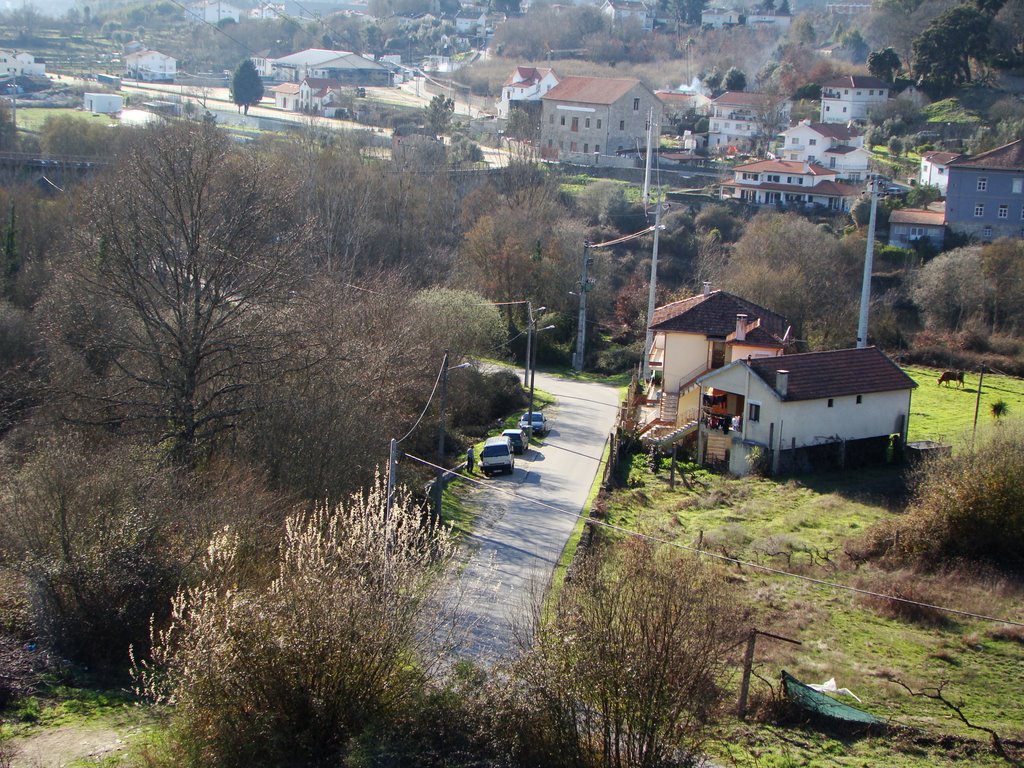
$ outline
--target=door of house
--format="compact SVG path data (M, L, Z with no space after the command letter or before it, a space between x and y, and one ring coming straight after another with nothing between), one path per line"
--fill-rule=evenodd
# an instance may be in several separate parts
M725 360L726 346L724 342L712 342L711 361L710 367L713 369L722 368L725 364Z

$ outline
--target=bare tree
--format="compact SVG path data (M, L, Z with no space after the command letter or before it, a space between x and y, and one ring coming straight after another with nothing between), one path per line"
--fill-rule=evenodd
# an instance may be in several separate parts
M770 86L760 93L753 108L757 130L756 142L759 150L764 151L778 134L782 130L788 126L790 106L787 96L776 87Z
M85 418L127 430L144 431L178 463L194 461L213 438L247 412L244 393L253 384L271 376L288 350L288 335L275 320L275 311L292 297L291 267L303 237L291 212L293 198L283 178L267 183L258 153L234 149L223 134L203 123L189 123L145 132L110 179L90 196L83 211L87 226L78 227L77 256L65 297L107 314L101 333L82 340L84 350L95 344L105 348L101 385L89 392L74 388L102 407Z
M510 677L512 691L505 700L510 711L501 713L514 735L521 763L540 765L601 765L609 768L652 767L668 764L673 756L695 754L722 691L720 684L729 647L735 642L736 612L718 578L694 559L644 542L630 542L614 548L606 559L591 552L564 588L552 621L537 619L523 657L514 663Z

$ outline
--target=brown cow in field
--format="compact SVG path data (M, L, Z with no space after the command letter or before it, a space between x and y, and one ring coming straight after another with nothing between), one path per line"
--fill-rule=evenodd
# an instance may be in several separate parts
M959 388L963 389L964 383L964 371L959 371L945 370L938 379L938 384L946 383L948 388L950 382L956 382Z

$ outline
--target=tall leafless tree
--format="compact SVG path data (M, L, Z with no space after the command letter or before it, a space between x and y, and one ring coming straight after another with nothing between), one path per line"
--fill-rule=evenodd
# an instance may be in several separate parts
M264 177L261 156L255 151L235 149L221 132L201 122L172 127L148 130L133 144L111 178L88 197L76 243L76 263L71 271L72 295L107 315L101 337L81 340L84 347L103 346L98 367L102 384L87 393L99 409L89 411L86 418L129 431L145 431L178 463L191 463L202 455L213 439L247 411L246 390L272 375L289 352L289 335L277 320L277 309L294 297L292 265L301 246L303 230L292 213L293 196L284 179Z

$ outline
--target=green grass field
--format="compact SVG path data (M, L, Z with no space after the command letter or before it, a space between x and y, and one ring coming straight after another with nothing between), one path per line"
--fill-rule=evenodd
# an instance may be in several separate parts
M903 369L920 385L913 391L908 440L934 440L953 444L956 449L970 445L978 392L979 374L971 372L965 373L964 388L939 386L937 382L941 370L919 367L907 367ZM977 422L978 434L982 435L994 426L996 421L992 415L992 404L998 401L1005 402L1009 410L1006 419L1024 419L1024 380L995 374L986 374L983 381Z
M38 132L49 118L59 116L66 116L96 123L118 124L117 120L109 116L90 113L78 109L68 108L26 108L19 106L17 114L17 126L19 130L34 132Z
M714 567L721 569L747 614L743 624L802 641L801 647L766 639L758 642L755 663L754 699L771 700L783 668L805 682L823 682L832 677L863 699L863 708L910 729L897 737L846 739L808 729L792 729L726 717L713 753L728 764L742 766L892 766L903 768L963 764L969 752L971 765L1000 765L987 751L987 734L969 729L938 702L911 696L889 678L901 678L916 690L945 683L950 699L964 702L964 711L973 722L996 729L1003 737L1024 738L1024 699L1011 691L1024 677L1024 633L984 621L958 617L939 618L937 623L894 616L887 602L781 575L719 562ZM870 563L857 566L844 554L845 546L879 522L901 511L907 494L899 468L886 468L777 480L726 478L688 465L685 482L669 491L667 465L652 475L644 457L636 457L630 473L629 488L614 493L609 505L609 521L682 545L813 578L889 594L895 592L928 602L1024 622L1024 586L1003 579L977 575L887 573ZM939 419L942 408L934 403L928 406ZM942 423L962 423L955 413Z

